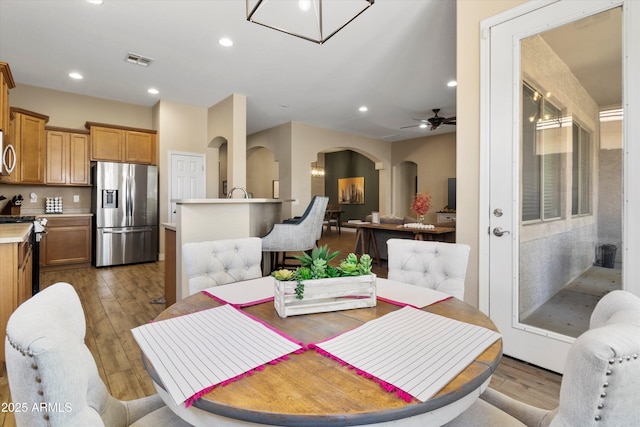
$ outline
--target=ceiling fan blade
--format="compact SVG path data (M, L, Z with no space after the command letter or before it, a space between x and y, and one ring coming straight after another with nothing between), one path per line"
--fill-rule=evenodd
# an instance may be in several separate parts
M447 118L441 123L446 124L456 124L456 117L454 116L452 117Z
M413 125L409 126L405 126L400 128L401 129L411 128L415 127L419 127L421 125Z

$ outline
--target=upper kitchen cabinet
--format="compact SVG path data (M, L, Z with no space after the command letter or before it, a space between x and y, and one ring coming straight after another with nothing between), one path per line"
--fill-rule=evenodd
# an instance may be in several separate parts
M49 117L41 114L18 108L10 107L10 127L11 140L15 149L17 160L16 166L13 172L9 175L0 177L0 181L12 183L31 184L45 184L45 161L46 151L45 124L49 121Z
M91 160L147 164L156 165L156 152L157 148L156 131L150 130L130 128L100 123L88 122L84 125L90 130L91 140Z
M46 157L46 184L53 185L65 185L76 186L89 185L90 157L89 132L87 131L54 127L46 127L47 152Z
M16 87L8 64L0 61L0 130L3 130L4 138L10 139L9 130L10 115L9 104L9 90Z

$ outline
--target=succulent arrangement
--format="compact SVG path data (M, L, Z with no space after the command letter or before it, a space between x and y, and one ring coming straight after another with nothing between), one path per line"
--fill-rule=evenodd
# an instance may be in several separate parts
M302 265L294 270L281 269L273 272L272 276L281 281L297 280L297 285L295 289L296 298L300 299L304 299L304 280L341 277L365 275L371 274L371 270L372 260L369 254L363 254L358 261L356 254L350 253L336 268L328 263L339 255L340 251L330 252L327 244L313 249L311 254L305 253L295 257Z

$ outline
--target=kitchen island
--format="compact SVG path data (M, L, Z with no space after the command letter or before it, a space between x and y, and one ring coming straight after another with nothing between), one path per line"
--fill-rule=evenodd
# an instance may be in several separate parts
M175 226L176 238L175 250L176 274L176 291L175 300L179 301L189 295L188 281L182 267L182 257L181 248L185 243L224 239L233 239L249 237L261 237L267 234L275 223L281 222L282 204L291 200L256 198L232 199L214 198L216 199L187 199L171 200L176 206ZM165 295L166 301L173 301L173 298L169 298Z

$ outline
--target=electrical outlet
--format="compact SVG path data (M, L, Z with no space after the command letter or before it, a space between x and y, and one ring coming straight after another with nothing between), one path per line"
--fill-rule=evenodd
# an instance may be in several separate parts
M73 201L74 203L78 203L80 199L79 195L74 195L73 197Z

